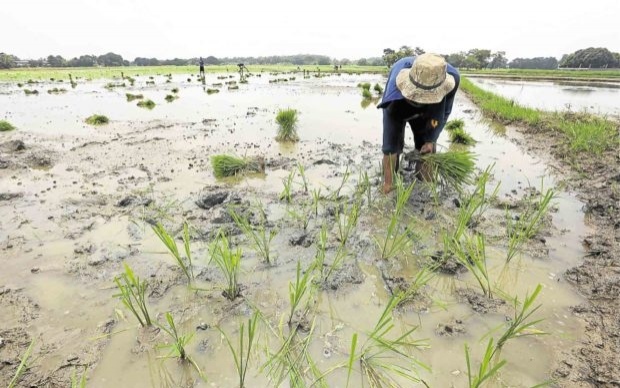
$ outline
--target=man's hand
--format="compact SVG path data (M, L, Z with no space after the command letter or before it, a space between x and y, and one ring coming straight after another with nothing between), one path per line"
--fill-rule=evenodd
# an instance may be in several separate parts
M430 142L426 142L428 143L424 143L420 150L420 154L423 154L434 153L435 150L434 143Z

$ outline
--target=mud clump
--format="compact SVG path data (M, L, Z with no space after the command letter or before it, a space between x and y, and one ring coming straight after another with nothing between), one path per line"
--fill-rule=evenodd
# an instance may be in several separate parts
M438 271L447 274L456 275L467 271L466 267L456 259L455 259L453 255L446 254L442 251L439 251L429 257L432 264Z
M323 284L324 289L338 290L344 288L348 284L359 284L363 283L364 279L364 275L359 267L356 262L352 263L346 263L331 276Z
M501 306L505 304L505 301L501 299L490 299L485 296L478 293L472 290L468 289L460 289L456 291L460 300L469 304L473 310L481 314L485 314L489 312L494 312Z
M7 152L17 152L25 150L27 148L25 144L22 140L12 140L0 144L0 150Z
M33 153L26 158L26 161L29 166L36 169L50 169L53 165L53 161L51 157L42 153Z
M229 196L229 192L225 191L218 191L220 192L207 193L200 196L195 202L198 207L205 210L208 210L225 202Z
M0 193L0 201L8 201L19 198L23 197L23 193L15 193L3 192L5 193Z
M124 208L128 207L141 206L146 206L150 205L153 201L149 198L139 197L131 195L120 200L116 205L118 207Z
M446 323L442 323L437 326L435 332L438 336L447 337L452 337L462 335L466 333L466 328L462 321L456 318L454 321Z
M294 233L289 239L289 244L293 246L301 246L305 248L309 247L314 243L314 239L306 233Z

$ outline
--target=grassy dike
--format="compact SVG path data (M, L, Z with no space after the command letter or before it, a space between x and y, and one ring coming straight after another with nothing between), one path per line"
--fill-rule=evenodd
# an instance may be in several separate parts
M585 153L592 157L616 149L620 146L619 123L606 118L586 113L566 112L554 112L544 111L519 105L514 101L486 91L475 85L468 78L463 78L460 85L461 89L478 105L485 115L504 124L516 124L526 126L533 130L541 132L550 132L560 136L561 143L567 152L567 156Z

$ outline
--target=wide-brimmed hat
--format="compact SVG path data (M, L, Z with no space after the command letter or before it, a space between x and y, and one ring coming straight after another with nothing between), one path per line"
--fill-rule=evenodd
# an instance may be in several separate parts
M443 57L435 54L426 53L416 57L412 67L409 69L404 69L399 72L396 78L396 84L402 95L407 99L420 104L433 104L438 103L455 87L455 80L453 76L447 73L447 63Z

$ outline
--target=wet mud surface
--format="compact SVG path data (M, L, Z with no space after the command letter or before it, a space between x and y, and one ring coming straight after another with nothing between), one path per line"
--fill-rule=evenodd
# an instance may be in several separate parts
M369 196L362 195L360 219L346 241L346 258L320 286L312 350L321 369L347 358L352 333L370 331L390 294L409 288L418 270L429 263L441 265L433 279L395 313L398 324L420 326L415 337L428 338L432 348L417 354L434 372L419 372L431 386L463 386L467 379L462 344L471 343L476 356L481 338L513 316L512 299L543 283L541 328L552 335L519 339L502 352L512 366L500 376L506 386L528 386L556 377L556 386L615 386L618 382L616 355L618 350L618 173L607 174L609 166L619 166L618 158L583 166L604 176L586 180L549 172L546 165L554 162L526 156L529 134L498 134L480 120L478 110L460 94L453 115L462 118L477 140L478 170L495 163L492 184L502 183L497 198L470 229L487 236L491 275L499 292L493 299L486 298L466 270L452 259L443 260L441 233L453 227L460 200L456 191L444 190L435 198L427 185L416 184L407 212L415 224L407 250L388 260L380 260L376 240L382 237L395 198L379 194L380 112L360 104L359 82L384 82L381 77L347 76L270 85L266 76L239 89L207 96L198 84L175 80L171 86L137 87L133 90L163 96L169 87L180 87L179 99L148 112L125 102L123 92L79 85L78 93L85 107L73 107L75 91L59 96L46 96L37 119L22 118L22 95L12 89L1 96L18 108L3 113L16 121L19 131L0 134L0 313L5 318L0 326L0 384L8 385L29 345L34 341L33 358L19 386L68 387L73 374L87 373L89 386L234 386L236 377L230 355L216 326L230 334L258 308L275 328L289 308L287 291L298 262L305 270L315 259L321 227L327 227L326 270L336 261L341 243L337 224L362 184L360 172L368 172ZM114 278L121 273L124 261L149 283L148 295L154 318L161 322L170 311L183 329L196 333L189 349L209 379L206 383L174 360L159 361L156 345L168 341L160 330L141 329L115 296ZM506 209L517 214L542 175L550 188L566 180L585 202L586 220L575 194L558 189L558 203L539 232L510 265L504 265ZM210 263L210 245L220 231L226 231L234 245L244 248L240 296L231 302L222 296L223 275ZM180 236L185 220L190 225L196 289L188 289L186 277L151 230L159 222L173 235ZM224 152L265 158L266 172L233 179L215 180L208 157ZM229 214L231 206L254 226L278 231L272 242L274 262L265 264ZM276 110L288 106L300 107L300 143L291 147L274 143ZM81 121L105 101L110 101L111 124L93 129ZM309 191L297 171L290 205L279 199L285 178L304 165ZM270 386L256 367L252 374L252 386ZM314 325L307 317L295 316L303 332ZM312 189L322 192L316 214L312 209ZM412 171L402 172L406 183L414 179ZM335 376L335 386L342 383L343 374ZM532 356L522 361L524 351Z

